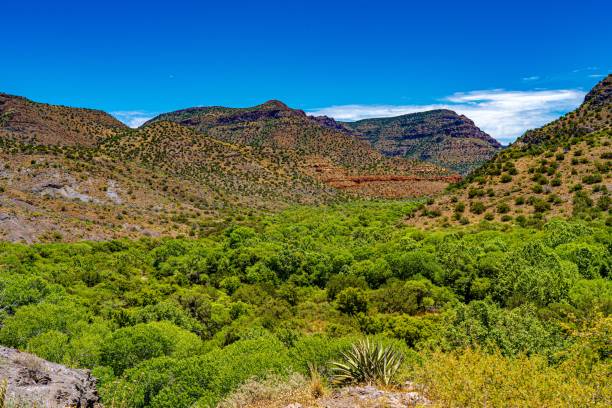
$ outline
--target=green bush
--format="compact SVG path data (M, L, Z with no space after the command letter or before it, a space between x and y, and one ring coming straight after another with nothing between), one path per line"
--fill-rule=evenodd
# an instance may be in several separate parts
M139 324L114 331L102 348L101 359L102 364L112 367L117 375L143 361L151 358L164 356L185 357L199 352L202 347L202 342L196 335L167 322L154 322L156 323Z
M485 210L485 208L484 203L483 203L479 201L472 201L470 205L470 212L472 212L474 214L482 214Z
M350 315L354 315L358 313L366 313L368 305L367 297L364 291L359 289L350 287L343 290L339 293L336 300L337 308L343 313Z

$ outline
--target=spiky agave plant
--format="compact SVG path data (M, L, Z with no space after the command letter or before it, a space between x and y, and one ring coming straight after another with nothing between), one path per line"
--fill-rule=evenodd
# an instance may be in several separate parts
M332 362L332 382L337 385L342 385L356 383L376 384L389 385L395 375L403 363L403 355L398 351L389 346L385 346L380 343L374 343L367 339L354 343L349 351L342 353L343 361Z

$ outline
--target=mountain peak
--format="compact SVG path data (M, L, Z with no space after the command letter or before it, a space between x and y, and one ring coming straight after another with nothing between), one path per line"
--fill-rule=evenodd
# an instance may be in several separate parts
M597 84L585 97L585 103L589 103L595 106L599 106L612 103L612 74L610 74Z
M262 104L256 107L261 108L269 108L278 109L288 110L292 109L290 108L284 103L279 100L271 99L273 100L269 100Z

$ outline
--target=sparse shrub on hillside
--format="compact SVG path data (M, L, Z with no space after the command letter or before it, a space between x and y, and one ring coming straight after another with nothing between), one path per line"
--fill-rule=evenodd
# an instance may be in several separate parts
M505 214L509 212L510 210L510 206L506 203L505 202L503 203L498 204L497 208L497 212L500 214Z
M582 184L578 183L571 187L570 191L574 192L581 191L583 187Z
M543 213L550 210L550 208L551 208L549 203L541 199L534 199L532 203L535 212L538 213Z
M482 189L474 188L470 188L468 191L468 196L470 199L476 197L481 197L485 195L485 191Z
M609 195L602 195L602 196L598 198L596 205L601 211L608 211L611 207L612 209L612 200Z
M592 184L599 183L602 181L602 177L600 174L594 173L596 174L590 174L582 178L582 182L586 184Z
M470 205L470 212L472 212L474 214L482 214L485 210L485 208L484 203L483 203L480 201L472 201Z

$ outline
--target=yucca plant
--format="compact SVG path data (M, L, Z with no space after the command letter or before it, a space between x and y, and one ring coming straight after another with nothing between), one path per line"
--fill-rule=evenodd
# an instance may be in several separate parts
M349 351L342 353L343 361L332 362L332 382L337 385L356 384L364 383L369 384L374 384L389 385L400 368L404 359L403 355L398 351L389 346L385 346L380 343L374 343L367 339L354 343Z

